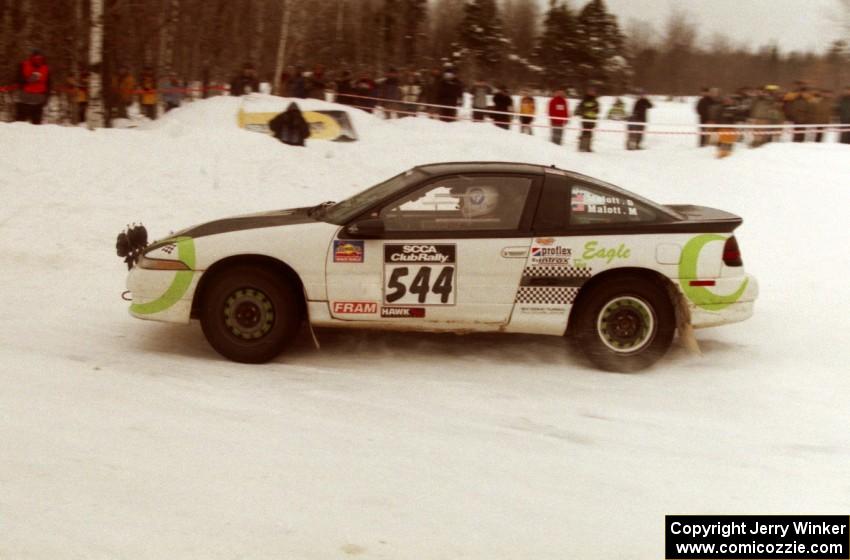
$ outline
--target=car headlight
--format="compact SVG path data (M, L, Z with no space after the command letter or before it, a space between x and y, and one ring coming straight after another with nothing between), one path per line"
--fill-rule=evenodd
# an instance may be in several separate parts
M139 260L137 266L142 269L155 270L178 271L187 270L191 270L186 264L179 260L159 259L147 257L143 255Z

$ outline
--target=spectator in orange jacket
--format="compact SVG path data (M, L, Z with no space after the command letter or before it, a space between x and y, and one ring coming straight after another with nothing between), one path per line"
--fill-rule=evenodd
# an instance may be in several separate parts
M563 135L564 126L569 122L569 106L563 90L556 90L549 103L548 112L550 118L551 130L551 142L561 146Z
M118 76L113 79L113 91L116 103L117 117L122 118L128 118L128 114L127 110L134 100L136 82L133 76L129 71L127 67L123 66L119 70Z

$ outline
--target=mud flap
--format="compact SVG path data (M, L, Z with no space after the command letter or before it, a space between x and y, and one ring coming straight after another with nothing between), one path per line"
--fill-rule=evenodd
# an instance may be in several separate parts
M310 139L328 140L342 142L357 141L358 137L347 112L340 110L323 110L321 111L306 111L302 113L311 130ZM240 108L237 117L238 125L244 129L267 134L272 134L268 124L278 113L274 112L249 112Z
M671 299L674 303L676 323L680 340L685 349L691 353L699 356L703 355L700 349L691 320L689 309L684 295L674 286L668 284L668 289Z
M310 319L309 306L305 303L308 301L307 296L306 290L302 290L302 294L304 299L305 305L305 313L306 317L307 327L309 331L314 345L317 350L320 350L320 344L318 340L317 336L312 326L312 323Z

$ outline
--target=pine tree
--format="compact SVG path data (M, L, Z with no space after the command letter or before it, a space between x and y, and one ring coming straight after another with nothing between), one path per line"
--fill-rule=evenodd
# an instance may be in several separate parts
M594 85L609 87L618 80L627 69L624 37L619 28L616 16L608 12L604 0L591 0L580 12L578 18L578 35L580 51L578 61L578 73L583 86Z
M545 84L551 88L564 88L573 81L576 75L575 66L579 56L577 30L577 22L567 5L553 1L545 17L542 34L539 41L536 53L536 59L543 69Z
M508 42L503 33L502 26L495 0L467 0L464 5L464 15L459 32L461 45L466 51L473 66L473 73L483 70L492 75L503 60L503 55Z

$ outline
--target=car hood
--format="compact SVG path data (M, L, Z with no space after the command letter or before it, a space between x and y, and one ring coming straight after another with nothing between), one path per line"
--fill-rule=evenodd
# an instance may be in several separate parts
M237 231L308 223L317 221L309 215L310 206L301 208L288 209L244 215L216 220L197 225L174 233L170 238L185 236L195 238Z

